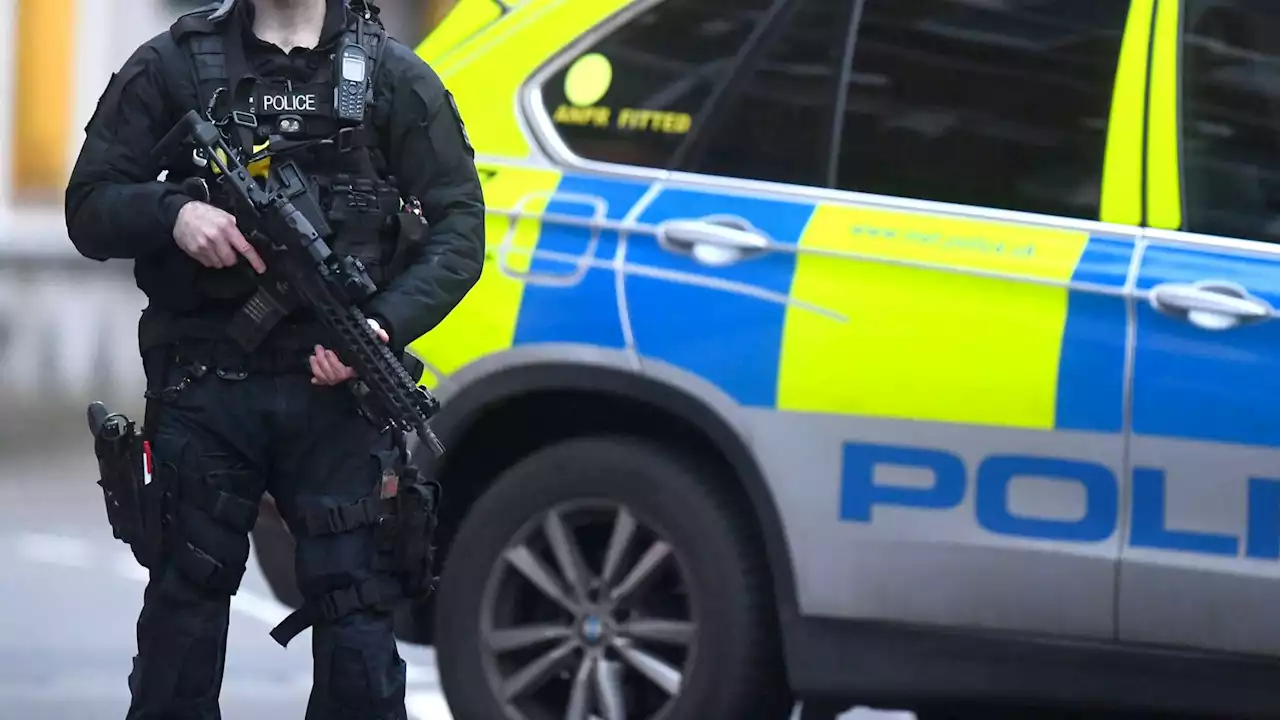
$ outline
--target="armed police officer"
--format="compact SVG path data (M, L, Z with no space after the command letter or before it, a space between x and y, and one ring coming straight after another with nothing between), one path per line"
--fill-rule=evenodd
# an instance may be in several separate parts
M315 316L306 309L255 306L256 291L277 284L268 253L255 249L239 226L215 163L192 148L155 161L151 150L190 109L214 123L250 171L288 159L305 174L316 225L330 228L334 253L358 258L379 290L362 308L375 332L395 352L439 323L477 282L483 259L483 199L469 141L455 103L437 75L404 46L386 37L373 4L363 0L227 0L180 18L169 30L141 46L111 79L86 129L86 139L68 185L66 208L69 236L81 254L94 259L133 258L137 283L150 300L138 326L149 397L143 432L150 456L144 499L163 507L163 523L146 523L161 539L133 550L151 571L137 628L138 650L132 673L130 718L218 718L230 600L244 571L259 500L268 490L296 538L298 583L307 603L278 630L281 642L311 624L315 680L306 716L311 719L404 718L405 667L395 648L390 612L401 596L394 563L371 507L409 468L403 445L364 416L348 386L356 374L325 343ZM231 327L273 313L281 315L259 343L233 342Z

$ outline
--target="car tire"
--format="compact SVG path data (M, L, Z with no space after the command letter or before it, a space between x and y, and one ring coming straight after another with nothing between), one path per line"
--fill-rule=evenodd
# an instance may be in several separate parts
M435 638L442 687L457 720L542 720L567 717L566 705L504 702L498 698L500 655L489 651L489 632L501 632L485 620L506 577L524 581L512 552L534 547L533 537L550 538L550 517L572 517L574 513L605 513L596 506L616 508L611 532L596 536L614 538L624 513L633 517L638 531L653 532L649 553L664 540L671 549L667 572L686 580L688 618L697 618L677 693L638 712L629 704L653 699L645 677L622 654L600 666L625 673L629 718L651 717L663 720L776 720L789 717L792 701L783 670L769 571L745 510L727 499L707 481L705 469L659 445L630 437L575 438L540 450L504 472L468 513L446 559L438 598ZM596 645L588 645L586 623L575 625L563 619L576 639L560 635L553 643L579 642L578 652L548 684L555 698L571 697L571 687L588 651L608 659L616 641L627 647L622 623L615 640L591 634ZM608 548L601 541L580 553L591 576L609 575ZM544 550L545 568L561 571L549 539ZM593 525L571 531L578 541ZM511 611L519 614L532 600ZM554 610L571 616L561 605ZM645 543L636 541L636 555Z

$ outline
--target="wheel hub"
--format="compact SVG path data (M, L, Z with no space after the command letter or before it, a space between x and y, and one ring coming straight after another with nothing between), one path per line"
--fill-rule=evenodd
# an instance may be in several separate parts
M595 613L590 613L579 623L579 633L584 643L590 646L597 646L607 641L608 630L606 621L599 615Z

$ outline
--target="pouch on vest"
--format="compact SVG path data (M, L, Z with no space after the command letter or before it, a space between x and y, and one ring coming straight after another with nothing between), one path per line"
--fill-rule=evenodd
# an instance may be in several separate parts
M416 212L406 210L396 213L391 220L395 234L395 245L387 265L389 277L393 279L403 273L425 247L429 240L430 232L429 223Z
M328 196L326 217L335 231L333 246L334 251L343 255L349 255L361 261L376 286L381 290L394 276L389 271L389 264L394 254L391 220L400 204L400 197L392 177L384 181L342 174L333 178Z

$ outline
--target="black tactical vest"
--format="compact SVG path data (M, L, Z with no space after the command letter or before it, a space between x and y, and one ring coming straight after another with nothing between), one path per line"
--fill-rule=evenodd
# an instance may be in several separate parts
M355 10L341 41L360 44L368 56L369 93L362 122L340 122L334 114L336 80L333 62L324 62L306 84L258 78L244 50L242 30L235 18L227 18L233 2L183 15L171 28L173 39L189 60L201 113L222 127L232 146L243 152L246 163L256 150L267 147L296 161L312 182L321 210L335 235L329 240L334 251L360 259L380 289L403 269L407 247L420 241L426 229L412 206L405 209L394 178L385 176L385 167L372 126L373 91L387 34L375 14L359 0L354 0ZM201 297L218 301L240 301L252 294L256 280L244 262L229 270L198 268L193 288ZM219 190L213 167L204 159L194 155L189 166L168 168L170 180L204 190L210 203L229 210L231 204Z

